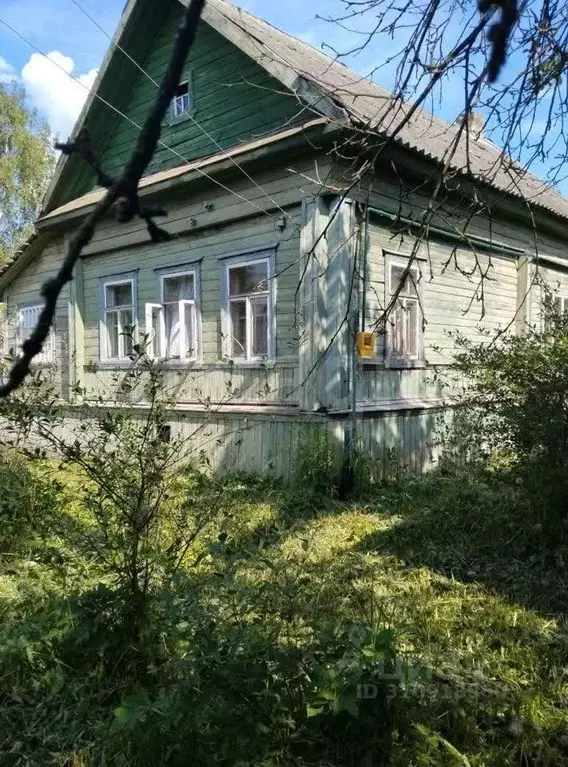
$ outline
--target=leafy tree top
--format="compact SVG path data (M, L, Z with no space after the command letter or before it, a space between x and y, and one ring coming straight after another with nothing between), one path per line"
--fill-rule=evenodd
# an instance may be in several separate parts
M10 256L28 234L38 211L54 163L49 126L41 120L36 111L28 108L25 101L25 91L17 84L0 84L0 263Z

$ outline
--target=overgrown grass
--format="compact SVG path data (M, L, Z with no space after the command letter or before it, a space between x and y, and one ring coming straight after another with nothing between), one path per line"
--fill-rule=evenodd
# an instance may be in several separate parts
M18 558L2 559L0 581L0 764L7 767L29 765L296 765L328 767L387 765L466 765L491 767L568 764L568 647L566 550L547 547L539 521L514 476L506 469L472 469L438 474L379 487L362 502L341 503L329 497L248 478L224 480L222 524L200 537L188 553L184 570L154 600L150 625L146 629L147 656L134 660L120 633L119 599L110 584L101 582L98 563L77 555L63 530ZM80 529L84 519L72 491L59 495L66 524Z

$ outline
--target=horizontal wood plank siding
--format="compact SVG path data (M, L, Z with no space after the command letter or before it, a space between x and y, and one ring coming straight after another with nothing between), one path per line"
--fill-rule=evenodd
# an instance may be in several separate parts
M517 259L461 247L454 249L452 245L433 239L419 250L421 277L421 297L425 323L424 334L426 369L385 370L380 364L385 352L385 336L380 321L388 301L385 289L385 251L410 257L415 241L411 235L395 236L385 223L371 217L368 235L368 253L366 275L366 300L365 327L377 333L376 357L379 364L360 364L357 385L358 400L378 400L385 398L421 399L441 396L442 388L434 368L450 364L455 346L453 338L448 334L458 332L472 340L480 342L485 338L482 329L495 333L514 323L517 306ZM481 274L488 275L482 282Z
M107 390L114 375L113 371L92 367L99 363L100 284L102 278L136 270L138 301L137 310L139 326L143 329L145 304L158 301L158 277L155 270L195 263L200 273L201 293L202 361L167 371L167 384L174 389L180 402L197 402L209 399L213 402L290 403L299 401L298 361L298 331L295 318L295 295L300 275L301 198L310 191L308 181L302 189L298 189L297 177L284 169L258 174L258 181L278 205L285 206L286 226L281 232L282 211L278 208L266 216L222 189L210 190L209 196L199 192L187 197L178 193L168 200L168 229L179 224L180 233L171 242L159 245L150 243L142 225L127 233L113 221L106 222L98 231L83 262L85 350L85 366L84 382L91 396L97 396ZM260 248L274 248L276 277L276 364L243 366L222 364L221 281L224 257L231 254L253 252ZM235 174L230 186L245 193L251 190L245 179ZM299 166L308 173L313 167L309 162ZM255 188L256 199L262 201L262 192ZM236 205L243 218L235 217Z
M555 294L564 297L568 297L568 262L566 269L543 263L534 263L532 267L533 278L532 303L531 323L541 330L544 326L544 304L547 290L553 298Z
M293 94L288 92L260 66L202 21L195 43L186 63L194 109L191 113L194 119L186 118L176 121L166 120L162 134L162 142L149 165L147 173L181 165L186 161L206 156L255 136L275 131L306 117L306 112ZM179 3L171 1L157 19L158 28L151 31L156 36L141 64L148 75L159 83L165 73L183 10ZM157 86L139 70L134 77L124 83L120 107L127 117L138 125L142 124L157 93ZM103 166L110 175L119 173L131 151L139 130L127 119L119 119L103 153Z

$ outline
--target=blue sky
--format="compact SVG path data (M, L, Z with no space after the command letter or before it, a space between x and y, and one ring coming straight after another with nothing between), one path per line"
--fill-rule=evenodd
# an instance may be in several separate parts
M108 45L108 38L69 0L0 0L0 18L9 24L31 43L55 60L62 67L89 88ZM50 123L54 133L62 137L66 137L81 106L87 91L71 80L59 69L43 59L9 30L0 25L0 81L16 76L20 78L27 90L30 100ZM341 0L289 0L285 4L274 0L240 0L238 5L318 47L325 41L340 51L348 50L352 43L351 36L338 27L317 18L318 14L323 16L342 11ZM105 30L112 34L119 20L125 0L78 0ZM365 75L378 64L376 52L371 50L349 62Z
M0 81L16 77L24 84L31 102L49 122L55 135L66 138L80 109L109 43L108 39L81 11L71 0L0 0L0 17L34 45L58 63L59 68L37 54L20 39L0 24ZM340 0L237 0L242 7L317 47L325 43L340 52L348 51L361 40L339 27L317 18L341 13L344 7ZM390 55L400 48L400 41L382 37L361 54L346 58L345 62L362 74L367 75L372 72L375 80L388 88L393 86L394 65L386 63ZM126 0L77 0L107 32L113 34ZM427 105L448 120L454 120L461 108L463 85L457 78L444 84L442 97ZM85 88L65 75L61 68L77 77ZM534 170L542 175L546 174L546 165L541 163ZM562 184L564 191L568 193L568 184Z

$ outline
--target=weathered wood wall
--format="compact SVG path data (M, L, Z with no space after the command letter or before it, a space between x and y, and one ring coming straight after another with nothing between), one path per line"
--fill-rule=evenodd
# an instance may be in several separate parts
M186 68L194 108L190 117L175 121L167 120L162 133L163 144L159 146L148 169L148 174L179 165L185 160L191 160L219 152L219 145L224 148L236 145L239 141L280 129L306 116L296 97L241 51L203 22L199 29L195 43L188 57ZM166 3L159 32L150 26L146 34L155 35L149 51L140 63L148 75L159 83L165 73L183 10L180 3ZM125 115L140 126L156 96L157 86L141 72L136 72L132 81L126 83L118 104ZM111 174L117 173L126 162L137 134L137 128L123 118L117 124L108 141L103 154L103 167Z
M307 180L314 170L314 158L294 162L302 181L283 164L255 168L259 189L235 169L225 180L234 194L205 181L201 187L173 189L162 196L175 240L159 247L148 243L146 228L139 220L122 227L109 219L100 227L57 311L57 345L63 394L76 380L87 386L88 397L105 396L126 370L101 363L99 356L100 278L136 271L139 319L144 320L144 304L158 300L156 269L198 261L200 265L203 359L196 364L166 366L167 386L174 389L181 407L172 414L172 423L189 437L192 423L200 428L194 446L209 445L215 467L258 470L274 466L275 473L289 477L296 445L316 427L328 431L341 456L354 385L356 389L359 445L369 454L375 476L384 476L403 467L417 472L435 464L439 457L436 429L446 392L439 375L452 360L453 342L447 331L459 331L478 342L485 337L480 330L522 330L523 323L540 321L541 292L530 260L533 232L502 217L469 220L468 231L478 237L492 237L499 247L472 249L435 234L420 248L421 296L425 319L425 364L416 369L389 368L384 365L380 335L376 359L351 366L351 309L361 307L363 283L367 290L366 327L372 328L388 299L385 293L385 251L410 255L414 242L412 233L394 234L385 215L370 216L365 274L353 272L357 218L354 204L345 200L333 222L336 200L318 197L318 185ZM267 247L276 247L277 317L276 359L268 364L229 365L221 360L221 257ZM8 316L13 318L18 306L38 299L40 284L60 265L64 233L16 278L8 290ZM398 187L383 178L373 185L372 207L395 214L399 208ZM543 261L538 268L538 277L568 293L568 270ZM562 237L545 232L540 249L559 259L564 252ZM409 194L403 214L415 218L425 199ZM197 408L202 402L232 405L212 418ZM325 178L331 169L320 155L319 174ZM281 207L287 215L286 228L280 231ZM259 412L258 407L275 407L273 414ZM325 239L317 240L330 222ZM211 439L201 441L206 430Z
M299 303L296 292L300 278L300 234L302 223L302 200L317 193L317 185L305 180L299 188L297 175L280 166L256 173L260 188L251 186L247 178L235 170L227 181L233 193L205 181L198 189L172 191L163 201L169 211L168 228L175 236L171 242L159 245L150 244L145 226L140 220L124 226L111 219L103 222L84 254L72 284L59 303L57 328L58 350L62 379L62 393L67 396L71 380L86 386L88 398L109 394L125 365L105 364L100 357L101 279L119 274L134 272L136 276L138 325L141 333L145 331L145 304L159 300L157 269L196 262L200 277L200 302L203 354L199 362L180 365L174 362L165 364L167 386L175 389L180 403L221 402L291 405L298 402L300 395L298 368L298 330L295 313ZM222 359L221 307L221 277L224 257L231 254L253 252L260 248L274 249L276 276L276 358L265 363L229 363ZM65 234L61 232L56 246L47 248L40 259L29 266L12 283L6 291L13 325L17 320L17 308L30 300L38 300L41 285L60 265ZM305 159L294 163L297 170L310 174L314 169L313 160ZM325 158L319 157L319 173L326 174ZM69 297L73 299L70 315Z
M55 273L63 258L64 242L62 236L45 248L40 257L32 261L10 286L5 295L6 307L7 350L14 349L16 345L16 333L18 322L19 308L24 306L43 305L43 300L40 295L40 289L44 282ZM53 371L56 381L60 381L62 396L68 396L70 377L70 358L73 353L69 345L69 286L65 286L58 302L55 321L55 345L57 364L57 370Z

